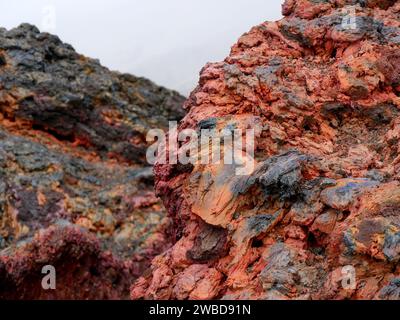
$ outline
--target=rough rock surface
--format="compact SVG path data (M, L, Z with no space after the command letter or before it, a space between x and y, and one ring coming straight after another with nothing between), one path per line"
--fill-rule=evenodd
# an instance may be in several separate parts
M145 139L147 131L152 128L168 129L168 120L182 119L184 98L175 92L159 87L145 79L110 71L97 61L78 54L70 45L61 42L56 36L39 32L35 26L25 24L11 30L0 29L0 298L17 299L122 299L129 298L129 286L147 268L152 258L169 247L168 233L170 221L161 202L155 195L152 168L145 162L145 154L148 144ZM42 267L46 265L53 265L57 272L57 290L42 290Z
M257 117L261 126L256 139L256 169L248 176L236 176L229 165L196 165L189 167L160 164L156 166L156 188L174 221L176 244L153 260L151 268L132 285L131 298L136 299L400 299L400 159L399 155L400 123L400 0L287 0L283 6L284 18L280 21L263 23L241 37L225 61L206 65L201 73L199 84L186 103L187 115L180 124L180 129L208 127L232 127L232 121L241 126L246 118ZM355 269L355 285L342 285L349 267Z

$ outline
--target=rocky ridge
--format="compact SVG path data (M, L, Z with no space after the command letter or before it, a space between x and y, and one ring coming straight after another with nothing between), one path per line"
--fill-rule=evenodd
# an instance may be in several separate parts
M206 124L215 129L239 127L248 119L257 118L261 126L256 139L256 168L250 176L236 176L230 165L205 165L198 163L192 166L158 164L155 168L156 188L174 222L175 245L153 260L151 268L132 285L131 298L136 299L400 299L400 165L399 150L400 128L400 2L395 0L286 0L283 6L283 19L276 22L265 22L243 35L233 47L230 55L222 62L206 64L201 73L199 84L185 104L188 113L180 124L180 131L189 128L199 130ZM348 269L354 271L355 281L347 286L342 283Z
M63 43L57 36L40 32L35 26L25 24L11 30L0 29L0 299L128 299L130 285L148 266L153 257L169 247L170 219L166 216L164 207L154 193L152 168L146 163L146 133L153 128L167 129L169 120L182 119L184 98L177 93L158 86L146 79L110 71L97 61L78 54L70 45ZM57 290L42 290L42 267L50 264L57 269Z

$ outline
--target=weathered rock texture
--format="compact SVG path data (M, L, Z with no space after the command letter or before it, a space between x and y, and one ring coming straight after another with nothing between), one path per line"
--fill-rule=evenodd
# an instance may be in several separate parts
M399 150L400 128L400 1L363 0L287 0L283 6L284 18L280 21L263 23L241 37L224 62L209 64L202 70L199 84L186 103L188 114L181 123L180 128L231 127L234 121L240 127L248 117L257 116L262 127L256 139L256 168L251 176L235 176L231 166L196 165L192 166L156 165L156 187L174 221L176 242L174 246L154 259L151 268L132 286L131 297L137 299L400 299L400 163ZM353 266L356 272L356 286L343 286L342 281L348 269L344 266ZM348 5L354 5L355 17L347 16L353 10Z
M176 93L157 86L145 79L109 71L96 61L76 53L71 46L63 43L55 36L40 32L33 26L25 24L9 31L0 28L0 298L17 299L57 298L62 299L121 299L129 297L129 286L148 266L153 257L169 247L168 231L170 224L160 200L154 194L152 170L145 161L147 131L152 128L168 129L168 120L179 120L183 115L183 97ZM42 267L46 265L53 265L57 272L57 290L42 290Z

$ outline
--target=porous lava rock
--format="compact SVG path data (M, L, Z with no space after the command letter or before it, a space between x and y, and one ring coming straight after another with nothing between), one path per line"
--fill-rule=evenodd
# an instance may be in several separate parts
M149 265L152 258L169 247L169 230L171 223L160 200L155 196L153 172L145 157L148 144L146 137L147 131L154 128L167 130L169 121L182 119L184 98L177 93L158 86L146 79L110 71L97 61L79 54L69 45L64 43L56 36L41 32L32 25L24 24L12 30L0 29L0 299L129 299L129 286ZM44 290L41 284L43 276L42 269L46 264L56 268L56 290Z
M266 22L253 28L241 37L223 62L207 64L201 72L199 84L186 102L188 113L180 124L179 130L212 127L218 130L243 126L247 119L256 118L260 129L256 131L255 169L248 176L237 176L231 165L196 164L191 167L159 163L155 168L156 188L174 221L175 245L154 259L150 269L132 285L131 298L136 299L399 299L400 265L400 161L399 150L400 128L400 2L395 0L287 0L283 5L283 19L276 22Z

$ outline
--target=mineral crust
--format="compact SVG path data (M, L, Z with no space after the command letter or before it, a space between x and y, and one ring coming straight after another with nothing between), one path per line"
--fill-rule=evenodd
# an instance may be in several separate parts
M147 146L146 134L151 128L168 129L168 120L182 119L184 98L177 93L157 86L148 80L130 75L110 71L97 61L79 54L69 45L64 43L56 36L41 32L32 25L25 24L11 30L0 29L0 299L128 299L131 283L147 269L152 258L169 247L170 221L161 202L155 195L152 169L145 159ZM52 265L56 270L57 290L44 290L41 284L43 266Z
M131 299L400 299L400 143L400 0L286 0L283 6L283 19L276 22L266 22L253 28L241 37L223 62L207 64L201 72L199 84L186 103L187 114L180 124L179 130L213 128L218 130L243 126L247 119L256 118L258 123L255 142L255 169L247 176L236 175L231 165L199 164L184 167L172 164L159 164L155 166L156 188L173 220L175 244L153 260L151 267L132 286Z

